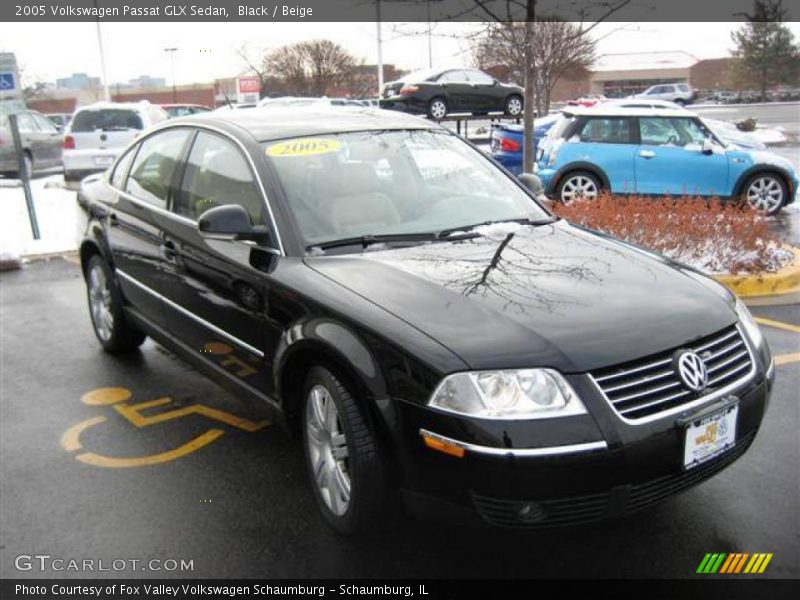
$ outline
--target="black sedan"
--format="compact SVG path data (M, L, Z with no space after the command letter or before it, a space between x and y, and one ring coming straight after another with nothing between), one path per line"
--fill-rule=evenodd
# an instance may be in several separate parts
M485 114L499 111L513 117L521 115L523 108L523 89L516 85L502 83L481 71L473 69L450 69L413 72L396 81L387 83L384 87L383 96L380 100L380 107L418 114L426 114L430 119L439 120L451 113Z
M276 420L303 439L310 484L324 518L338 531L352 533L379 526L400 499L411 509L475 515L500 526L548 527L586 522L638 510L707 479L739 457L752 443L766 410L774 375L771 353L747 309L723 287L699 273L613 239L575 227L550 214L521 183L459 137L426 120L369 109L305 110L232 111L165 122L136 139L106 174L84 181L79 195L91 216L80 254L94 330L101 346L111 353L135 352L148 335L242 397L264 402Z

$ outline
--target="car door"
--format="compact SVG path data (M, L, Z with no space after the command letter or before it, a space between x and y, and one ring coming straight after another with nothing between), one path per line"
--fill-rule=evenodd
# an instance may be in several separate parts
M477 70L469 70L467 73L471 87L470 102L472 106L471 110L488 111L493 111L504 110L504 96L503 91L489 75Z
M63 148L63 137L54 123L41 115L32 112L31 115L35 120L42 137L42 161L39 166L53 167L61 164Z
M728 162L724 148L718 146L710 153L703 152L703 142L709 134L701 124L691 117L639 117L640 143L634 162L637 191L647 194L694 195L712 196L724 194L727 188Z
M254 226L268 223L264 198L251 162L236 142L224 135L199 129L187 155L181 180L171 203L171 217L165 225L164 242L172 256L165 267L168 284L163 289L170 331L199 357L223 369L243 383L270 395L273 383L264 361L266 347L276 347L281 332L267 317L267 279L264 274L274 265L277 252L249 242L213 239L201 236L197 228L197 220L206 210L227 204L239 204L246 209Z
M458 112L472 110L472 89L466 73L462 70L452 70L441 75L437 81L442 84L447 99L449 112Z
M179 159L189 138L190 131L186 127L163 131L149 136L122 156L112 172L109 183L116 195L116 200L108 209L107 237L124 297L146 318L162 328L166 328L166 319L160 299L167 281L164 265L170 257L163 243L163 223L167 210L167 200L173 188Z
M636 191L633 159L637 149L634 120L629 117L603 116L601 117L588 117L580 128L577 140L567 140L559 152L559 160L562 152L569 153L571 160L596 165L604 172L613 193L631 193Z

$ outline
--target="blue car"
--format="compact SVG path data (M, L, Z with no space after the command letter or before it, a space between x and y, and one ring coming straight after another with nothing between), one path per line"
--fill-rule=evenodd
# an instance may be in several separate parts
M794 201L798 185L797 172L788 160L765 151L747 150L723 142L697 116L682 110L598 108L569 110L550 130L546 138L538 144L536 170L548 196L564 202L594 198L603 190L618 194L714 196L724 198L744 198L751 207L770 215L776 214L784 206Z
M493 124L490 140L492 157L513 173L517 175L522 172L523 140L523 126L514 124ZM544 138L550 129L561 117L561 113L556 113L534 120L534 155L535 157L539 141Z

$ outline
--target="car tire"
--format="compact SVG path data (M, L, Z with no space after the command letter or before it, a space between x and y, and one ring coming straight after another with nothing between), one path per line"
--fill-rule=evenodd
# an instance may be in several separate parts
M562 176L556 188L556 199L564 204L567 204L578 199L591 200L596 199L603 190L601 181L596 175L588 171L573 171Z
M775 173L767 172L756 174L749 178L742 189L742 199L747 206L768 216L772 216L780 212L788 196L787 186L783 179Z
M99 254L94 254L86 264L85 277L87 288L87 296L92 324L97 338L104 350L111 353L120 353L132 351L139 347L146 339L146 335L129 323L124 314L122 299L117 287L114 275L107 263Z
M362 534L372 530L383 529L387 523L386 508L389 503L386 470L381 453L359 405L350 389L330 370L322 366L313 366L307 375L303 393L302 429L304 449L309 478L319 509L327 522L338 532L347 535Z
M448 106L446 100L440 97L433 98L428 104L427 111L428 117L433 120L441 120L448 114Z
M79 174L71 171L66 171L66 169L63 173L63 177L65 182L75 182L80 180L80 178Z
M683 107L686 105L686 101L685 100L681 98L677 98L674 102L678 105L682 107Z
M512 95L507 98L504 107L504 113L509 116L516 117L520 116L523 112L524 106L522 97L518 95Z

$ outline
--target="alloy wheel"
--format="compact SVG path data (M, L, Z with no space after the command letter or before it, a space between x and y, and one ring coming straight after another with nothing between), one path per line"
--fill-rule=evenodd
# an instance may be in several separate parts
M515 97L508 100L507 107L507 113L511 116L518 116L522 111L522 102L519 98Z
M588 177L583 175L577 175L569 178L563 185L561 192L561 200L565 203L569 202L573 200L586 199L590 200L597 198L599 192L598 187L595 181Z
M441 119L445 117L447 112L447 108L445 103L441 100L434 100L431 104L430 108L430 112L434 119Z
M305 415L307 434L306 438L313 472L313 479L323 500L330 511L337 516L342 516L347 510L350 504L351 486L347 441L336 404L329 390L322 385L318 384L312 387L308 394Z
M114 317L111 308L112 298L107 279L105 273L100 265L96 264L90 268L88 280L90 311L91 309L92 320L97 333L101 340L108 341L112 335L114 324Z
M773 176L765 176L755 178L748 187L746 195L748 204L751 208L769 213L776 211L783 204L783 187L780 181Z

